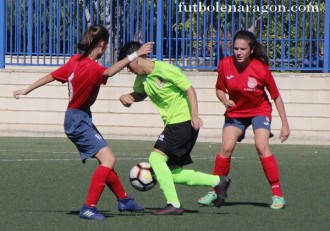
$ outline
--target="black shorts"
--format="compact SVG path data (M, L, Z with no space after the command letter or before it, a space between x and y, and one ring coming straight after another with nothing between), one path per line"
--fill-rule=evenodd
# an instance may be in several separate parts
M173 165L177 165L181 166L191 164L192 160L190 154L196 142L198 136L198 132L191 125L191 121L187 121L182 123L174 124L167 125L163 131L160 135L154 146L154 148L158 149L166 154L169 158L167 163L169 166Z

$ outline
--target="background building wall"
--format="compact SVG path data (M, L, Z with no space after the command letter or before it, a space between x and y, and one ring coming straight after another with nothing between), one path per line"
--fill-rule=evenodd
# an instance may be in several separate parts
M0 136L65 136L63 129L64 114L67 104L67 85L55 81L32 92L16 101L12 96L13 90L24 88L39 78L45 75L54 69L49 67L28 68L24 67L13 67L0 70ZM274 76L284 101L292 133L287 143L318 144L330 144L330 75L318 73L274 73ZM98 128L105 138L115 139L146 139L155 140L162 130L163 126L160 116L149 100L134 104L129 108L123 107L118 100L121 94L131 92L135 76L127 71L124 71L109 79L107 85L101 88L98 99L92 108L94 123ZM215 83L217 76L217 72L199 72L191 71L185 73L192 82L197 92L199 103L199 112L205 124L200 132L199 141L221 142L221 131L222 133L224 107L215 96ZM273 106L273 115L272 130L275 136L270 143L280 143L278 137L281 123L274 104ZM249 129L244 142L253 142L252 129Z

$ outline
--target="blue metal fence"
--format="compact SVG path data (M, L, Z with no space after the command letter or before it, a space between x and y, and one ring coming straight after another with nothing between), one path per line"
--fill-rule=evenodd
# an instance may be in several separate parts
M208 70L215 70L219 61L232 52L232 38L236 31L242 29L247 29L255 33L258 39L263 45L270 58L272 70L285 71L298 71L329 72L330 38L330 1L312 0L200 0L167 0L163 1L137 0L5 0L0 2L0 67L11 65L61 65L73 54L77 52L75 45L79 40L81 35L90 24L104 24L109 30L111 35L107 52L102 61L104 65L110 65L115 62L118 50L126 42L132 40L138 40L142 42L151 41L156 41L154 52L150 56L158 59L167 60L185 69Z

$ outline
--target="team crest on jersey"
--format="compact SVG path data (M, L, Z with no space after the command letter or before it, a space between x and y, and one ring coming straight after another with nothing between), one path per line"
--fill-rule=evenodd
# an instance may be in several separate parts
M162 88L165 84L165 81L161 78L159 77L155 79L155 82L158 88Z
M254 88L257 86L257 80L253 77L248 77L248 87L253 89Z

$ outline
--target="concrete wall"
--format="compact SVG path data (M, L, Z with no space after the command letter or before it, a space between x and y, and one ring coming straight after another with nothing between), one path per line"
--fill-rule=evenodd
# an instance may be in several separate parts
M0 69L0 136L64 136L63 129L64 112L67 105L67 85L55 82L37 89L27 96L23 96L17 101L12 96L13 90L23 88L54 69L41 67L33 68L12 67L4 69ZM330 74L273 73L286 106L287 113L292 133L287 143L318 144L330 144ZM101 88L98 99L92 108L94 122L105 138L140 139L146 139L155 140L162 130L163 125L159 115L149 100L135 104L130 108L123 107L118 100L121 94L130 92L134 79L134 75L123 71L108 80L108 85ZM204 125L200 132L199 141L220 142L223 120L224 106L216 99L214 87L217 73L213 72L185 72L197 91L199 102L199 112L204 121ZM272 129L275 136L270 143L279 143L278 136L281 123L274 105ZM250 128L245 142L253 142L253 136Z

